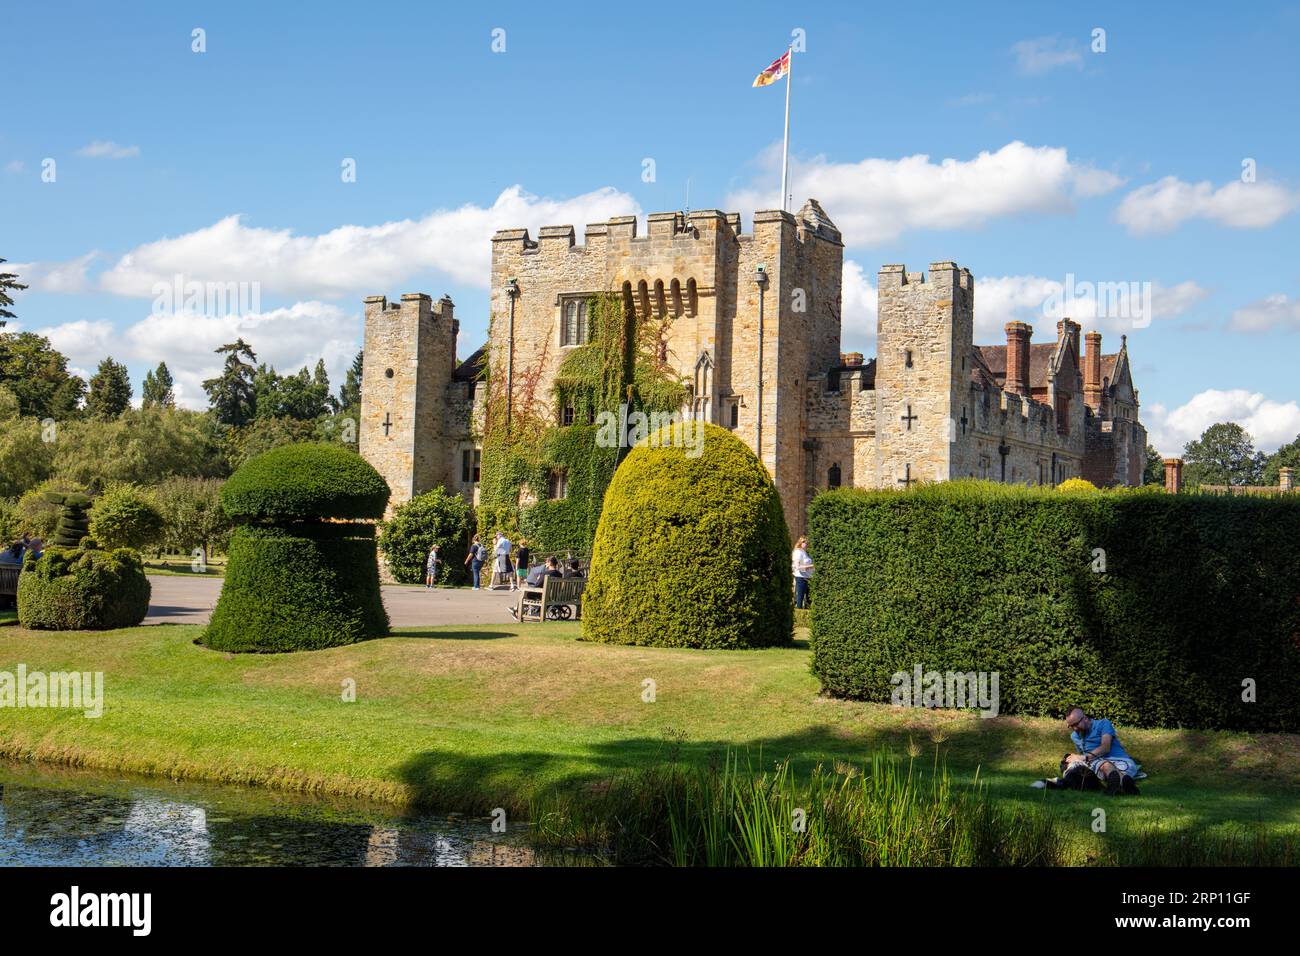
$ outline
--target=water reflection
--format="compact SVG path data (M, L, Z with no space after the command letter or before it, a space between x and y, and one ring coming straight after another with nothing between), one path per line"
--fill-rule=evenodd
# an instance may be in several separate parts
M0 764L0 865L145 866L525 866L582 862L538 853L527 843L527 828L516 827L503 834L491 834L488 820L455 821L431 817L401 817L388 812L224 787L164 784L66 771L54 771Z

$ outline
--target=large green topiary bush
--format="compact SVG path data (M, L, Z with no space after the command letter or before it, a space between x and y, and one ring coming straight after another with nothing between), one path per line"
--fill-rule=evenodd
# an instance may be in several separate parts
M90 519L88 513L92 503L90 497L81 493L64 493L51 491L44 494L46 501L60 509L51 544L56 547L75 548L89 533Z
M892 675L921 665L926 672L999 672L1000 713L1061 716L1072 702L1099 716L1131 724L1246 730L1300 730L1300 498L1215 497L1134 490L1066 492L961 480L904 491L841 490L817 496L810 507L810 550L817 568L812 620L813 669L826 690L841 696L889 703Z
M659 430L631 451L615 473L604 498L583 605L583 637L589 640L613 643L710 648L742 648L788 644L792 639L793 616L790 541L778 492L763 465L742 441L721 427L703 425L702 455L688 456L681 429L697 427L693 421Z
M37 559L29 556L19 580L18 599L19 622L26 628L58 630L108 629L135 626L143 620L148 610L151 591L139 554L129 549L107 551L84 547L79 549L49 548Z
M354 452L332 444L285 445L249 460L227 481L220 494L223 509L238 525L231 537L223 589L203 639L210 648L229 651L284 652L342 645L387 634L389 622L381 600L373 521L383 516L390 490L377 471Z
M152 497L147 491L131 484L116 484L107 489L95 499L90 515L89 532L101 546L110 549L124 547L140 550L161 540L164 529L164 519Z

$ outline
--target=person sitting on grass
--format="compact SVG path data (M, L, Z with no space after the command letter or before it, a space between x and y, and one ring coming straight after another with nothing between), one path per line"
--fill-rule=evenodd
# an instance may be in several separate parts
M1088 778L1093 776L1103 785L1108 795L1138 793L1134 781L1139 773L1140 767L1124 748L1111 721L1104 718L1094 719L1086 715L1082 708L1076 705L1067 709L1066 724L1078 753L1066 755L1061 764L1062 775L1054 781L1047 781L1047 786L1087 789L1095 788L1097 784L1087 787Z

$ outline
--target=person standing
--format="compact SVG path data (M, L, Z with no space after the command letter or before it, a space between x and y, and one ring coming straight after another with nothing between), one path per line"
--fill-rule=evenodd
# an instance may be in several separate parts
M476 533L472 539L471 545L464 562L471 568L472 590L480 591L480 583L481 571L484 561L485 550L480 542L480 537Z
M813 562L806 549L807 545L806 537L800 536L792 553L792 566L795 588L795 607L801 609L809 607L809 599L810 583L813 572Z
M435 542L432 546L426 560L426 589L432 589L435 585L437 580L440 562L438 545Z
M527 539L521 538L518 548L516 557L514 581L512 583L512 590L517 590L520 584L525 581L527 576L530 557L530 550L527 544Z
M495 556L494 573L491 587L495 588L498 584L514 586L513 573L510 561L510 553L513 545L505 534L501 533L497 536L494 550Z

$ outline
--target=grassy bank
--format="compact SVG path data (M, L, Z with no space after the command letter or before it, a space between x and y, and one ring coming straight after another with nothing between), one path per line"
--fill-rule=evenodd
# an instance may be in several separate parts
M577 641L578 625L454 627L416 631L345 648L290 655L228 656L195 646L198 627L161 625L96 634L32 632L0 623L0 670L103 671L106 709L98 720L65 710L0 708L0 756L379 799L392 804L479 813L501 805L516 815L567 800L596 801L627 775L664 767L709 768L732 751L763 771L788 758L792 772L806 779L817 765L862 764L877 753L941 755L958 790L980 777L997 806L1051 817L1061 824L1069 863L1103 856L1108 842L1137 843L1153 832L1211 836L1237 833L1300 834L1300 739L1293 736L1122 729L1126 745L1152 773L1139 798L1124 800L1031 790L1028 782L1052 771L1069 744L1058 721L908 710L822 698L808 668L807 646L759 651L711 652L591 645ZM1096 805L1108 811L1106 834L1090 830ZM355 681L356 702L341 700L347 681ZM648 680L654 681L654 702L645 701Z

